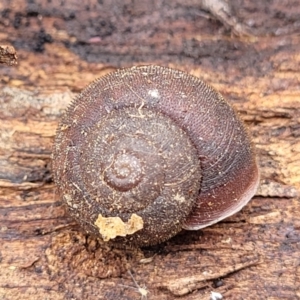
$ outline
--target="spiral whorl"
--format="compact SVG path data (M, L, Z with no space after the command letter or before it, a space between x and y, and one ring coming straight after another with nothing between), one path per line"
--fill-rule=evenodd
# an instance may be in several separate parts
M145 244L153 244L172 236L181 229L182 225L195 203L200 187L201 174L197 152L186 133L171 119L158 112L151 109L144 104L143 108L123 107L112 111L106 115L98 118L94 124L89 126L85 131L81 130L84 139L70 151L59 150L63 152L64 164L58 173L64 183L61 189L64 199L68 199L69 210L88 230L94 233L100 233L105 240L114 239L120 241L119 232L112 228L109 233L102 228L107 226L107 218L120 217L124 223L129 222L133 214L141 218L136 231L122 232L127 235L126 240L132 243ZM68 128L63 131L61 142L69 140L74 133L68 125L64 124ZM109 219L110 226L117 227L120 220ZM92 219L94 225L90 226L87 221ZM78 114L78 105L74 111ZM99 215L102 221L97 222ZM73 169L66 171L72 165ZM74 192L74 183L77 188Z
M175 234L183 227L187 229L198 229L214 223L232 214L242 208L252 197L258 184L258 170L252 145L245 127L232 107L224 100L220 94L197 78L180 71L157 66L143 66L126 69L121 69L95 81L80 94L64 115L58 128L53 155L54 179L58 186L58 191L73 217L88 231L105 239L139 245L155 244L167 239Z

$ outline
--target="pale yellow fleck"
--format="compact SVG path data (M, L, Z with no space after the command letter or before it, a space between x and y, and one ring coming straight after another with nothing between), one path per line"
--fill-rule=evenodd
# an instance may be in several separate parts
M71 126L67 124L63 124L60 129L61 129L61 131L67 130L67 129Z
M6 226L2 226L1 228L0 226L0 231L3 232L7 231L8 227Z
M181 195L177 193L174 198L175 200L181 203L185 202L185 198Z
M64 194L63 196L65 201L66 201L69 206L72 206L72 199L71 195L67 194Z
M136 214L132 214L130 218L127 222L123 222L120 217L104 217L100 214L99 214L97 219L94 224L99 228L99 231L104 241L108 241L111 239L113 239L118 236L122 236L125 237L126 235L130 235L142 229L144 224L143 219L139 216Z

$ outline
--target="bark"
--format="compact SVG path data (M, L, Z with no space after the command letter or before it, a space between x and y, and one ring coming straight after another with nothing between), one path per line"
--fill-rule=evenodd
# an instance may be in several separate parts
M0 65L0 283L0 299L175 299L210 299L212 291L222 294L224 299L300 299L300 207L299 200L300 178L300 54L300 8L298 1L249 1L237 0L226 3L222 1L162 1L158 0L142 1L55 1L18 1L18 5L12 5L11 1L3 0L0 5L0 45L12 45L17 51L18 65L12 66ZM51 172L51 153L55 130L62 112L85 86L95 79L117 68L151 63L182 69L205 80L223 94L237 109L249 128L256 146L261 173L261 186L253 200L239 213L213 226L194 232L183 232L161 245L140 249L119 249L100 243L94 238L85 234L65 212L60 199L56 194Z

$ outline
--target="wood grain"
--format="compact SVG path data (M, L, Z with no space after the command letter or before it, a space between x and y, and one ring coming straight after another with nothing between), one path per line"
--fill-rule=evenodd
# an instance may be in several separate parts
M0 3L0 43L14 46L18 55L18 65L0 67L0 299L142 299L138 288L146 286L148 299L173 299L178 296L182 299L210 299L211 291L222 293L224 299L300 299L300 206L299 201L300 179L300 48L299 23L300 11L298 1L253 2L238 0L230 2L230 12L238 24L243 24L249 34L236 30L237 25L226 22L197 1L174 1L166 3L157 0L147 1L64 1L18 1L18 5L11 6L8 0ZM240 213L218 224L199 231L181 233L169 241L156 247L123 250L109 247L82 232L72 219L67 216L57 195L52 181L51 158L53 139L59 118L72 99L91 81L119 67L145 64L154 63L184 70L203 79L217 89L235 106L250 129L258 154L262 180L262 185L256 196ZM136 283L127 271L132 273Z

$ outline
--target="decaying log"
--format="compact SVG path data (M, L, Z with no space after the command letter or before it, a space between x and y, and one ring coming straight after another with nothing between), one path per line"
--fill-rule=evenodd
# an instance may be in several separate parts
M239 0L228 2L230 10L222 11L222 1L208 7L206 1L96 1L18 1L18 5L11 5L11 1L5 0L0 3L0 44L14 46L18 55L18 65L0 67L0 299L143 299L210 299L213 291L219 293L226 299L300 299L300 87L300 40L299 31L300 7L297 1L247 1ZM55 191L51 173L51 151L57 123L63 111L83 88L93 80L117 68L151 63L182 69L205 80L223 94L237 109L249 128L258 153L262 182L256 196L241 212L214 226L195 232L183 232L161 245L140 249L121 249L111 248L82 232L73 220L67 216Z

